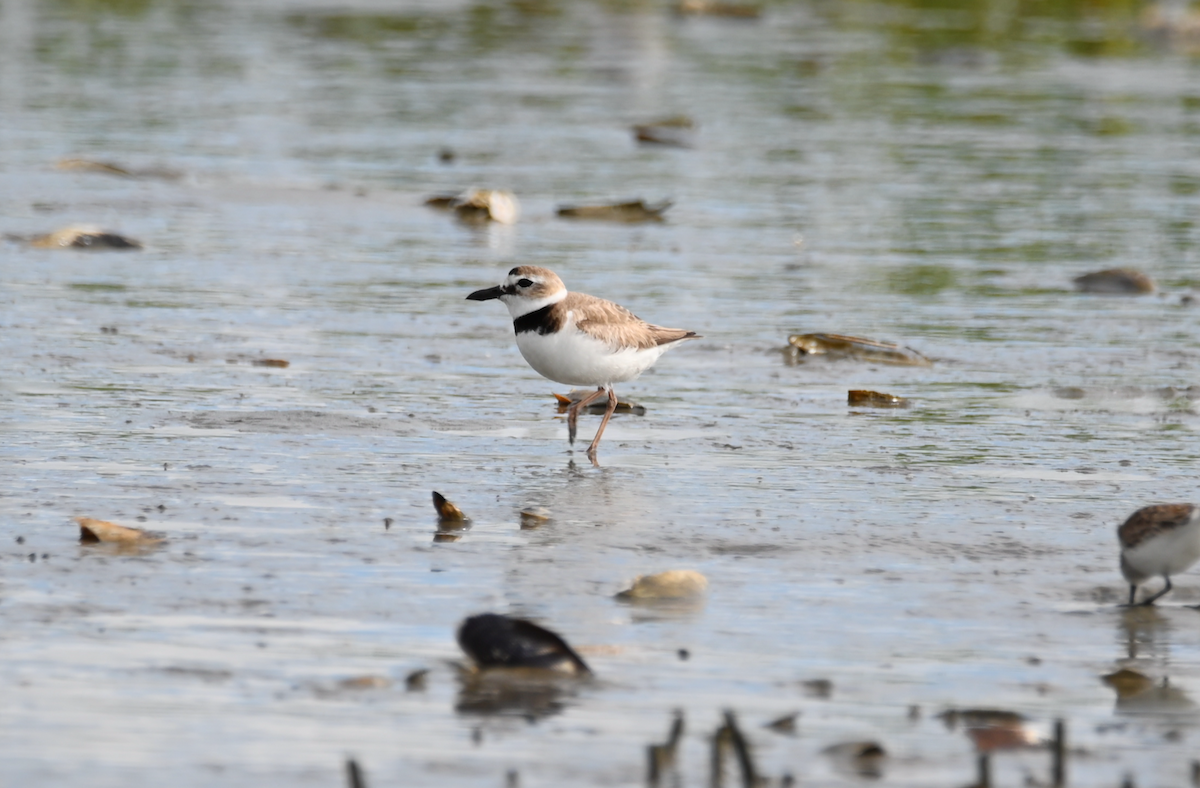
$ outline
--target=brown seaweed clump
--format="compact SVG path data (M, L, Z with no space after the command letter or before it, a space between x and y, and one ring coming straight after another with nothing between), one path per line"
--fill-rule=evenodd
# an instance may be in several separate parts
M100 174L132 179L149 178L156 178L166 180L178 180L183 177L183 173L170 169L158 167L135 169L129 168L115 163L82 158L64 158L56 161L55 168L62 170Z
M847 358L865 361L903 366L931 366L933 362L929 358L910 348L860 337L824 333L793 334L788 338L790 349L802 356L814 356L821 355L833 358Z
M594 389L572 389L567 395L553 394L556 400L559 413L564 413L574 403L594 393ZM614 412L619 413L626 412L641 416L645 414L646 409L643 405L627 400L618 399L618 403ZM607 407L607 400L601 400L592 403L584 408L584 412L598 415L604 413Z
M687 148L693 148L696 124L690 117L680 115L662 119L651 123L634 125L632 129L636 140L641 143Z
M748 4L721 2L721 0L680 0L675 7L676 13L688 15L698 15L744 19L757 19L761 14L761 9L757 6Z
M1113 268L1081 275L1072 280L1076 290L1083 293L1121 295L1137 295L1154 293L1156 286L1154 281L1147 275L1137 270L1126 268Z
M656 204L651 204L639 199L633 201L610 204L575 206L560 206L557 210L557 216L574 219L608 221L628 223L651 222L662 222L665 211L673 204L671 200L665 200Z
M136 178L135 174L128 169L114 163L80 158L62 158L55 163L56 169L96 173L128 178Z
M848 404L852 406L883 408L906 408L910 406L910 401L902 397L869 390L848 390Z

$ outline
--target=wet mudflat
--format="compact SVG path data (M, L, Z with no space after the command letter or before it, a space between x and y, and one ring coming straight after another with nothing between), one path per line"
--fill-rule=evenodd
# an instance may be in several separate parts
M5 3L0 15L0 233L30 236L85 222L139 241L141 251L0 247L0 630L0 772L6 785L338 786L344 757L356 756L372 785L498 785L516 768L523 786L642 784L648 744L664 741L676 708L687 716L678 762L683 785L708 780L708 738L733 708L763 773L818 786L870 780L833 746L871 740L887 751L876 763L884 784L964 786L975 776L973 740L936 716L947 709L996 708L1025 714L1038 737L1068 721L1071 785L1185 784L1200 731L1200 581L1185 573L1158 609L1124 610L1114 528L1144 503L1195 500L1199 314L1187 301L1196 286L1198 77L1183 24L1101 3L1085 15L1057 3L1027 14L981 2L953 12L896 4L765 4L758 20L679 16L658 5L585 3L348 4L339 12L308 4ZM617 392L647 409L613 417L594 469L581 452L600 418L580 417L581 450L571 455L553 391L519 357L504 308L463 300L520 262L553 268L570 288L616 300L650 321L704 334ZM480 691L454 668L458 622L484 610L523 616L555 629L579 651L596 676L522 692ZM789 334L838 333L898 344L934 360L928 368L785 354ZM422 205L427 196L478 187L511 190L522 202L515 224L468 224ZM709 589L699 600L638 604L614 599L636 576L674 569L702 571ZM627 224L558 219L557 206L611 204L673 201L662 222ZM1108 268L1138 268L1158 283L1149 296L1076 293L1073 278ZM166 537L137 549L78 542L77 515L112 521ZM994 756L996 784L1048 778L1049 754L1036 749ZM637 144L631 126L682 115L694 119L687 147ZM466 527L440 533L429 492L440 490L472 518ZM848 407L847 390L879 390L911 401L905 410ZM1154 690L1124 698L1101 678L1125 667L1152 678ZM117 162L137 177L54 166L65 157ZM800 711L791 735L762 725ZM529 507L550 519L521 527Z

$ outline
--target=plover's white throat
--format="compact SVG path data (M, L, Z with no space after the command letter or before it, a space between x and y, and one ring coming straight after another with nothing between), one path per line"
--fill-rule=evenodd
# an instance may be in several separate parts
M1118 529L1121 552L1120 564L1122 573L1130 585L1129 605L1134 605L1137 587L1149 578L1163 576L1166 586L1140 604L1149 606L1172 589L1170 576L1184 571L1200 560L1200 507L1192 504L1161 504L1141 508L1129 517Z
M512 315L518 349L533 369L550 380L571 386L597 386L597 391L572 405L568 411L569 442L574 443L578 412L606 392L608 404L599 428L586 453L593 461L602 434L617 405L613 384L634 379L654 364L663 353L681 342L700 337L692 331L662 327L645 322L620 305L585 294L567 291L561 279L551 270L535 266L519 266L510 270L503 284L471 293L467 299L480 301L500 299Z

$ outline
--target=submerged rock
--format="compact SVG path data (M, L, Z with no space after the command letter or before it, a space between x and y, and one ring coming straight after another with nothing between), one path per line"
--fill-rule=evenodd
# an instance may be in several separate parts
M440 525L455 524L467 524L471 519L465 515L458 507L438 492L434 491L432 495L433 504L438 515Z
M560 206L556 213L561 217L579 219L609 221L631 223L654 221L663 221L663 213L672 206L672 201L666 200L656 204L649 204L640 199L633 201L621 203L584 206Z
M791 351L801 356L822 355L834 358L849 358L872 362L910 366L932 366L932 361L915 350L897 345L864 338L836 334L814 333L790 335L788 339Z
M426 199L426 206L454 211L460 219L473 222L495 221L502 224L514 224L519 217L520 210L519 202L513 193L505 190L497 190L473 188L454 195L439 195Z
M386 689L391 687L393 682L390 678L378 675L364 675L343 679L337 682L336 689L353 691L366 690Z
M906 408L910 406L910 401L901 397L884 393L867 390L848 390L848 404L852 406L886 408Z
M427 680L430 670L427 668L420 668L410 671L405 678L405 685L406 691L413 692L422 691L426 688Z
M138 169L128 168L114 163L82 158L65 158L57 161L55 165L57 169L63 170L103 174L119 177L136 179L141 178L156 178L166 180L177 180L183 177L182 173L174 170L158 167Z
M142 244L136 240L89 225L74 225L47 234L30 236L6 235L9 240L27 243L31 246L39 248L57 248L125 250L136 250L142 248Z
M573 675L589 675L591 670L578 654L557 634L530 621L491 613L486 613L467 618L460 626L457 635L458 644L480 669L497 668L529 668Z
M641 601L683 599L699 596L707 591L708 581L701 573L690 570L670 570L655 574L638 576L630 588L617 594L615 598L631 601Z
M521 510L520 514L520 526L522 530L529 530L538 528L546 524L551 518L550 511L542 507L532 507Z
M796 711L777 718L763 725L763 727L776 732L784 734L791 734L795 732L797 727L797 722L801 712Z
M1128 668L1123 668L1113 673L1101 676L1101 680L1116 692L1116 708L1121 711L1142 713L1153 712L1172 712L1177 713L1191 711L1196 705L1182 688L1170 685L1169 679L1165 677L1157 681L1146 675Z
M838 761L842 767L860 776L875 779L882 777L882 770L883 762L887 755L885 748L877 742L868 740L844 742L826 747L822 752Z
M757 19L761 14L761 10L758 6L746 4L721 2L721 0L680 0L675 6L676 12L681 14L700 15L746 19Z
M812 679L801 682L801 686L806 694L811 697L823 699L827 699L832 696L833 688L833 682L828 679Z
M675 116L645 124L639 124L632 127L635 138L638 142L661 145L688 148L693 147L696 124L692 119L686 116Z
M1113 673L1102 676L1101 680L1116 691L1118 697L1123 699L1137 696L1154 687L1154 681L1149 677L1139 672L1127 668L1123 668Z
M86 517L74 517L74 521L80 526L80 542L86 544L103 542L129 546L138 545L148 545L160 543L164 541L162 537L140 529L123 526L115 523Z
M64 158L57 161L55 165L56 169L89 172L131 178L137 177L132 171L113 163L79 158Z
M1156 287L1154 281L1147 275L1137 270L1125 268L1113 268L1081 275L1073 280L1076 290L1083 293L1102 294L1134 295L1154 293Z
M574 403L593 393L595 389L572 389L567 395L553 394L558 404L558 413L564 413ZM619 413L626 412L641 416L645 414L646 407L628 400L623 400L618 397L618 402L614 412ZM593 414L603 414L607 406L607 398L602 398L585 407L582 412Z

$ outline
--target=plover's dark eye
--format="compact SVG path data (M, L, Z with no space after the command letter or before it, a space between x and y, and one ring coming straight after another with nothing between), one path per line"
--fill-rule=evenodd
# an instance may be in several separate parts
M526 288L531 287L534 283L531 279L523 278L518 280L517 284L519 287Z

